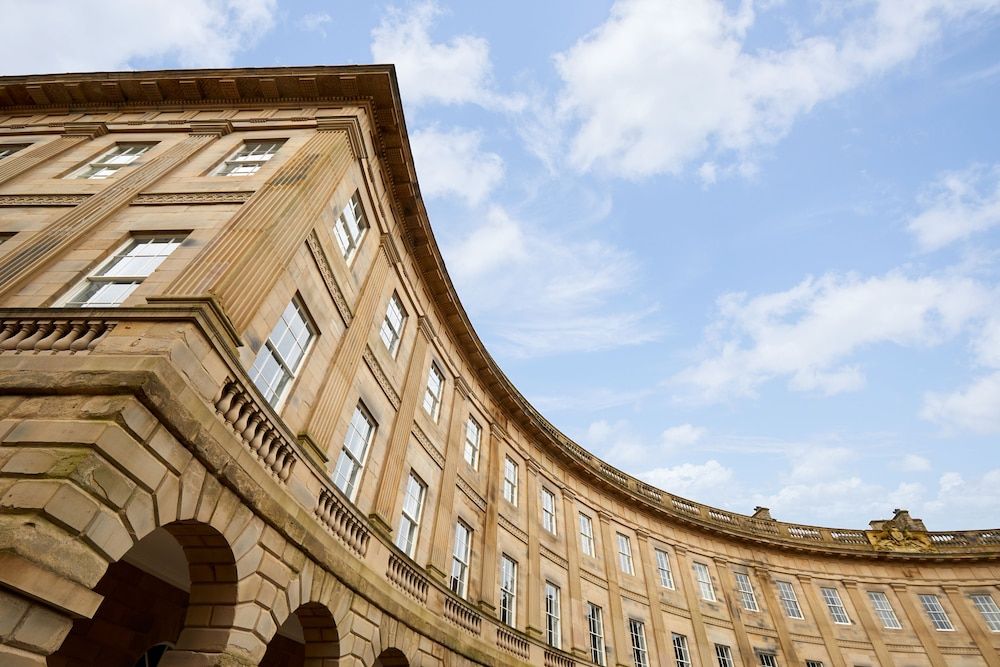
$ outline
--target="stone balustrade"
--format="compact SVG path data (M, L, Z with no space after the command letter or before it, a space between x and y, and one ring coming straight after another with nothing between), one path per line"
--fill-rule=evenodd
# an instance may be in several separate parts
M367 526L365 521L355 514L338 496L337 492L324 487L320 492L316 513L320 520L346 545L358 555L362 557L366 555L371 537L371 533Z
M514 631L502 626L497 626L497 634L496 643L498 648L524 660L528 660L530 653L530 645L528 641Z
M107 320L16 318L3 320L0 336L0 352L31 353L61 353L73 354L90 351L115 326L116 322Z
M446 596L444 600L444 616L447 620L471 634L477 636L481 635L482 618L479 614L453 596Z
M401 590L420 603L426 605L429 584L427 578L420 574L406 562L403 557L395 553L390 553L386 575L387 579L394 584Z
M240 381L229 377L223 386L221 394L215 404L216 411L265 467L283 482L287 481L297 460L292 443L272 421L258 403L258 398L247 390Z

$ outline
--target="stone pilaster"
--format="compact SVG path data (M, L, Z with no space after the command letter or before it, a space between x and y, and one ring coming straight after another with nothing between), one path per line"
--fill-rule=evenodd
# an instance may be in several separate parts
M678 564L678 576L675 580L685 579L683 587L685 597L691 617L695 640L693 648L697 655L697 665L711 665L714 661L714 654L708 640L701 610L701 601L693 583L693 568L686 551L680 547L675 547Z
M833 667L847 667L834 632L826 604L820 599L816 589L812 582L810 577L799 575L797 578L803 591L806 603L823 639Z
M846 590L862 626L868 639L872 645L879 663L883 667L894 667L894 663L882 637L879 626L872 614L870 601L866 599L867 595L859 589L855 581L846 580L841 582Z
M599 511L598 515L601 528L601 532L606 580L607 580L610 609L608 614L611 624L611 635L613 646L613 655L614 663L620 667L631 667L631 646L626 629L618 572L619 567L615 542L615 532L611 526L612 515L604 511Z
M231 129L228 125L214 124L208 127L198 126L192 127L192 134L144 164L126 168L127 172L113 178L108 186L54 220L14 251L5 256L0 264L0 295L10 293L61 255L63 251L74 246L80 239L127 205L139 194L151 186L178 166L186 162L206 146Z
M924 615L915 605L913 597L905 583L892 583L891 586L895 593L909 625L923 646L927 657L933 667L945 667L946 663L934 637L934 632L927 623Z
M422 316L418 322L416 341L409 362L399 407L395 417L383 464L380 469L376 487L373 510L369 517L375 526L391 533L393 515L402 477L402 471L405 463L407 446L411 439L415 413L426 384L427 377L424 373L425 361L432 333L429 327L425 325L425 320Z
M464 438L469 399L469 387L461 377L456 377L454 394L445 453L445 461L433 521L431 548L426 566L429 572L441 579L447 579L447 574L449 534L452 524L457 472L459 464L463 457Z
M362 286L354 308L354 314L339 343L329 367L321 389L310 414L304 435L311 439L321 451L327 451L331 448L337 421L357 374L383 294L390 267L385 244L382 244L373 261L367 277Z
M751 667L757 663L749 640L743 615L747 613L742 604L742 597L739 593L731 563L723 559L719 558L714 560L720 577L722 599L727 607L732 620L741 662L747 667Z
M584 626L585 607L581 585L579 535L575 492L565 486L562 490L563 506L563 528L567 550L568 575L570 598L569 603L570 651L583 659L589 659L588 640L587 630Z
M527 625L526 630L529 635L540 637L544 636L542 618L542 593L544 582L541 576L540 549L540 521L539 504L540 498L539 469L537 463L531 459L526 459L526 523L525 527L528 537L528 565L526 594L527 612Z
M953 585L947 585L942 587L965 628L969 633L983 657L988 667L1000 667L1000 658L992 644L991 638L986 632L981 624L973 615L968 598L963 596L959 588Z
M497 608L497 573L499 565L497 548L501 476L503 474L500 454L504 440L505 432L499 423L491 421L489 426L490 432L490 441L489 464L487 482L487 497L486 514L482 534L482 557L480 581L480 606L493 614Z
M784 663L789 666L803 664L800 660L790 634L787 624L785 611L774 592L776 587L769 572L763 569L755 568L754 573L760 591L765 602L778 636L780 649L784 656ZM748 663L745 658L744 663L748 665L755 665L756 661Z
M68 123L62 136L56 139L27 148L0 162L0 184L7 182L49 160L86 141L108 133L107 125L100 123Z
M661 661L668 653L669 644L663 617L662 607L660 603L660 587L655 574L656 570L655 561L649 539L649 534L644 531L637 530L637 551L643 575L648 600L654 640L649 647L650 655L660 656Z
M337 124L326 126L320 118L317 132L292 156L273 175L243 206L176 280L168 286L166 293L172 296L198 297L210 295L218 299L238 332L243 332L277 280L316 223L354 158L348 134Z

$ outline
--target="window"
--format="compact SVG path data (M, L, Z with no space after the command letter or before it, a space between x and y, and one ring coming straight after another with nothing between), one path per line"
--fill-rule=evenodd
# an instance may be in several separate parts
M628 620L629 630L635 667L648 667L649 665L647 648L643 621L631 618Z
M601 607L589 602L587 604L587 621L590 646L591 662L603 667L606 665L606 654L604 637L603 618L603 613Z
M796 595L791 583L784 581L776 581L780 600L787 616L794 619L803 619L804 617L799 606Z
M501 622L511 627L515 627L516 619L517 562L503 553L501 560L500 585L500 618Z
M888 598L885 593L876 591L869 591L868 596L878 617L881 621L885 629L901 629L901 625L894 611Z
M450 581L450 589L464 599L467 594L469 564L470 558L472 529L460 520L456 522L453 552L452 570Z
M674 633L672 636L672 642L674 651L676 667L691 667L691 660L686 636Z
M359 402L356 407L346 433L344 445L335 468L333 483L339 489L353 502L358 486L359 475L365 463L366 455L376 429L376 424L363 404Z
M283 144L284 140L251 141L246 142L214 171L213 176L245 176L255 174L266 162L270 160Z
M806 660L805 663L806 667L823 667L823 663L821 661L811 660Z
M334 224L334 235L342 252L344 259L349 261L355 253L368 226L357 192L355 192Z
M466 463L474 469L478 469L479 458L480 454L481 436L482 430L480 425L474 418L470 416L467 422L465 432L465 439L464 456Z
M31 144L0 144L0 159L5 158L25 148Z
M972 601L977 609L982 615L989 629L993 632L1000 632L1000 608L994 600L991 595L985 594L971 595Z
M505 457L504 468L503 493L505 500L511 504L517 507L518 485L518 465L509 457Z
M423 404L424 409L429 416L436 422L439 416L444 380L443 375L435 363L432 363L429 371Z
M388 303L385 317L380 329L380 336L387 350L392 356L396 355L406 315L398 295L394 292Z
M756 599L754 590L749 576L746 573L734 572L743 607L746 611L758 612L759 608Z
M133 163L150 148L155 144L149 143L126 143L116 145L83 167L72 173L68 178L80 179L103 180L115 175L119 169Z
M935 630L942 631L953 631L954 628L937 595L929 594L922 594L918 596L923 607L931 621Z
M253 382L272 406L277 405L301 363L314 335L314 330L302 304L297 298L292 298L265 342L261 347L249 374Z
M542 514L542 520L543 528L548 532L554 535L556 534L555 496L552 492L545 488L541 488Z
M848 615L837 590L835 588L821 587L821 593L826 604L829 610L834 623L844 625L850 625L851 621Z
M546 582L545 587L545 602L546 642L551 646L555 648L561 648L560 607L560 589L550 582Z
M409 556L413 557L415 550L426 490L426 486L423 482L412 470L409 475L403 501L402 513L399 530L397 536L396 545Z
M619 562L621 571L629 575L633 575L634 571L630 541L629 537L617 532L617 541L619 556Z
M596 554L592 518L580 512L579 517L579 527L581 543L581 547L584 554L593 558Z
M116 307L123 303L128 297L184 240L184 235L169 235L171 236L137 237L132 239L117 250L114 255L100 265L79 284L74 287L63 306L70 307Z
M716 597L708 566L702 563L697 562L693 562L693 567L699 588L700 596L703 600L714 602L716 601Z
M674 584L671 571L668 553L656 548L655 553L656 563L659 576L660 585L665 588L674 589Z
M757 655L758 655L759 663L761 667L778 667L776 655L772 653L762 652L758 652Z
M730 647L727 645L715 644L715 652L719 667L735 667L734 664Z

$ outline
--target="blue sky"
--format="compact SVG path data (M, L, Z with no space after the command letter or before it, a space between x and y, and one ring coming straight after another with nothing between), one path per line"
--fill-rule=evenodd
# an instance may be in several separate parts
M256 66L395 62L422 189L454 282L480 334L514 384L562 430L608 461L669 491L745 513L763 504L782 520L859 527L904 506L934 529L997 527L1000 516L1000 0L726 1L434 3L279 2L265 1L78 2L0 2L13 36L0 45L0 67L8 73L191 66Z

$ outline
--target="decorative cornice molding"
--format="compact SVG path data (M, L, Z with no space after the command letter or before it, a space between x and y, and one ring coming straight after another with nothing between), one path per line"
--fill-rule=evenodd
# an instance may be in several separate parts
M355 115L349 116L317 116L316 121L316 130L321 131L344 131L348 136L353 155L357 159L367 158L368 156L364 141L360 122Z
M74 206L86 201L90 195L84 194L41 194L37 195L19 194L6 194L0 196L0 206Z
M326 288L331 297L345 327L349 326L353 318L353 314L347 301L336 279L331 266L314 229L306 238L306 242Z
M198 121L192 120L190 123L190 133L196 135L206 135L219 137L224 136L233 132L233 126L231 122L227 120L220 120Z
M568 569L568 563L567 559L554 551L550 548L544 545L540 545L540 553L541 555L564 569Z
M471 397L472 393L471 389L466 381L460 376L455 375L454 380L456 392L464 399L467 400Z
M91 139L108 134L109 130L107 124L102 122L80 122L72 121L64 124L63 136L81 136Z
M478 507L480 511L485 513L487 509L487 502L465 479L460 476L456 476L456 486Z
M384 371L371 348L366 346L363 358L373 374L377 382L394 408L398 410L401 403L400 396L393 386L387 375Z
M580 571L580 575L581 579L585 580L601 588L607 589L608 585L606 580L594 574L588 570L581 568Z
M436 337L435 331L429 319L425 316L419 316L417 319L417 325L418 331L425 335L428 341L433 341Z
M233 203L242 204L249 200L255 191L228 191L224 192L199 192L177 193L146 193L140 194L130 203L134 205L215 204Z
M439 468L443 469L445 465L445 460L444 456L438 448L433 443L430 439L416 423L413 423L412 434L428 455L432 458Z
M509 533L522 542L526 544L528 543L528 537L526 532L502 514L498 514L498 525L503 528Z

